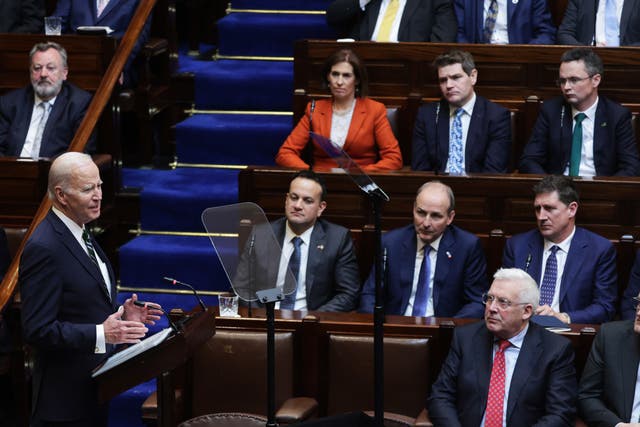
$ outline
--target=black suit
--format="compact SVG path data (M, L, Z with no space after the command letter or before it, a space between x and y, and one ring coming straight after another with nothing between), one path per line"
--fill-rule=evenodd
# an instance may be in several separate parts
M451 0L407 0L405 8L402 16L398 33L398 41L417 42L444 42L455 43L457 35L457 22ZM359 0L334 0L327 9L326 15L328 24L332 27L342 36L364 41L371 40L380 10L381 0L373 0L365 6L364 12L360 7Z
M65 82L56 98L48 118L42 137L40 157L54 157L66 152L85 114L91 99L91 94L70 83ZM20 156L28 131L34 104L34 92L32 86L27 86L10 92L0 97L0 156ZM95 152L95 135L91 135L84 152L91 153Z
M513 372L507 401L506 422L507 427L533 426L573 426L577 385L574 363L574 354L570 341L530 322ZM494 337L486 327L483 320L476 323L455 328L449 353L428 399L429 416L435 427L452 427L461 426L476 427L480 425L486 406L493 359L492 350Z
M633 321L618 321L601 325L600 331L595 338L579 384L578 408L580 417L590 426L599 427L611 427L621 422L629 422L632 410L638 367L640 360L640 336L633 331Z
M596 17L598 6L598 0L570 0L564 13L563 20L558 30L557 44L576 45L592 45L595 35ZM620 24L620 45L640 45L640 0L624 0Z
M41 33L43 30L43 23L45 7L45 2L42 0L2 0L0 3L0 33Z
M22 323L24 339L34 349L33 398L33 412L36 419L52 421L68 421L80 418L93 418L104 409L98 406L96 385L91 376L91 371L108 355L95 353L96 339L96 325L101 324L115 311L116 291L114 274L105 255L94 241L97 255L107 264L110 275L112 299L107 291L103 277L84 249L57 215L50 211L28 240L21 257L19 279L22 302ZM96 420L96 426L101 424Z

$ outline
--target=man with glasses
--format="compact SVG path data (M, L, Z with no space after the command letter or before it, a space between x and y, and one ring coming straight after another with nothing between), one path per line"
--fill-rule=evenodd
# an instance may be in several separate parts
M489 427L546 425L569 426L574 422L577 384L573 348L566 338L550 332L530 321L538 304L539 294L536 282L526 273L519 269L501 269L496 272L489 292L483 296L485 307L485 317L483 321L455 328L449 353L431 392L428 402L429 417L435 426L482 426Z
M600 57L589 48L575 48L562 54L557 83L563 96L547 100L543 103L529 142L525 147L519 165L520 173L557 174L586 177L599 176L637 176L640 172L640 160L631 123L631 112L619 104L597 93L603 74L603 65Z
M633 319L603 324L595 338L579 384L578 406L579 416L590 426L613 426L617 427L640 426L640 383L639 372L640 350L640 315L637 311L638 297L628 298L636 308L636 313Z
M578 192L571 178L559 176L546 176L532 188L535 194L534 207L538 228L512 237L506 243L503 255L503 266L521 268L530 274L540 285L541 296L536 314L555 317L565 323L601 323L611 320L615 312L617 289L616 251L610 241L574 224L579 202Z

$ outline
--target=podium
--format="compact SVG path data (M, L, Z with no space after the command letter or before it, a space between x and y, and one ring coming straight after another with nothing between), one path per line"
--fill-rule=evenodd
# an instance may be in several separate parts
M214 309L210 307L205 311L192 313L179 332L170 336L160 344L94 377L98 386L98 398L103 403L134 386L158 376L163 376L164 381L158 381L158 391L159 425L172 425L174 416L173 412L173 392L170 381L165 380L170 377L169 372L186 363L197 349L211 338L215 332L215 316Z

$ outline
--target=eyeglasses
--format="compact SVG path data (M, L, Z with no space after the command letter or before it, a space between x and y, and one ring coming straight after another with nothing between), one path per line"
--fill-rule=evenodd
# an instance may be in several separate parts
M562 78L558 78L556 81L557 86L562 87L563 87L568 83L572 87L581 82L585 80L591 79L594 76L589 76L581 78L577 77Z
M485 293L482 296L482 303L489 306L495 301L500 309L506 310L512 305L526 305L530 303L515 303L506 298L501 297L497 297L491 294Z

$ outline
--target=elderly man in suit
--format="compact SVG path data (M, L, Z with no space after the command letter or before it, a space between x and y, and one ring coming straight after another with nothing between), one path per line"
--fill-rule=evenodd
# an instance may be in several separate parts
M85 114L92 96L87 92L66 81L68 73L66 49L54 42L45 42L34 45L30 52L30 70L31 86L11 91L0 98L0 155L37 158L42 157L54 157L66 151ZM95 137L92 136L86 147L87 152L92 153L95 149Z
M28 239L20 260L19 281L22 304L22 326L25 342L32 347L34 358L32 411L32 426L107 426L106 406L98 403L97 386L90 374L113 350L115 344L131 344L139 342L148 330L143 323L153 324L161 313L160 309L134 305L137 298L135 294L118 308L116 304L116 282L112 268L104 253L89 233L87 224L99 217L102 197L101 180L98 169L89 156L83 153L69 152L60 156L52 163L49 174L48 191L53 207Z
M453 225L455 200L451 188L435 180L422 185L417 192L413 210L414 224L384 233L381 246L386 250L387 262L385 269L385 312L389 314L417 316L460 317L481 318L483 313L481 296L487 289L486 262L479 238ZM373 312L375 300L375 273L373 269L363 288L359 311Z
M636 295L632 300L637 311L634 319L603 324L595 338L580 380L578 399L578 409L580 417L590 426L640 427L640 386L638 369L640 360L640 315L637 307L639 299Z
M518 269L500 269L494 276L494 280L488 293L484 295L485 317L483 321L455 328L449 353L433 386L428 402L429 415L434 426L483 426L487 427L516 426L572 426L574 422L577 383L572 345L566 338L550 332L530 321L531 317L535 312L539 296L537 284L527 273Z
M462 43L524 44L554 44L556 32L546 0L521 0L517 1L505 0L455 0L454 4L458 23L458 33L457 42Z
M476 94L474 90L478 75L472 55L467 52L454 50L437 57L434 62L443 99L420 107L417 115L413 133L411 166L413 170L448 172L452 174L479 173L504 173L508 171L511 148L511 133L510 116L508 110Z
M257 289L281 287L286 291L292 290L283 301L276 303L275 309L331 311L352 311L355 307L360 286L359 273L349 230L320 218L327 205L325 200L326 190L322 178L309 169L297 173L292 180L285 198L285 217L268 224L257 224L243 252L233 282L234 289L242 296L255 297L251 295Z
M328 24L335 29L341 37L348 37L358 40L368 41L407 42L456 42L456 20L451 0L334 0L328 7L326 14Z
M616 251L610 241L596 234L575 225L575 219L578 209L579 198L575 185L571 179L564 176L547 176L534 186L535 199L534 206L538 228L525 233L512 236L506 243L503 255L503 266L520 268L528 272L540 285L541 298L536 314L555 317L565 323L601 323L611 320L615 312L617 289Z
M558 30L557 44L570 45L589 45L614 47L619 46L632 46L640 44L640 2L636 0L569 0L563 16L562 22Z
M546 100L542 106L530 139L525 147L520 160L519 171L523 173L550 174L563 174L573 176L635 176L640 174L640 160L631 123L631 114L627 108L597 93L603 74L603 63L599 56L590 48L575 48L564 53L561 58L558 83L563 96Z

